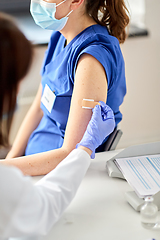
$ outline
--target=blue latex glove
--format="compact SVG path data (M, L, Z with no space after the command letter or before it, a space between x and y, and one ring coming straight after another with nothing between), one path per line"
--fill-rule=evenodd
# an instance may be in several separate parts
M82 139L80 143L77 144L76 148L80 146L83 146L89 148L92 152L91 158L94 158L95 156L95 150L103 141L110 133L112 133L115 127L115 121L113 112L111 108L103 102L99 101L101 102L99 102L101 106L97 105L95 107L92 111L93 111L93 114L89 123Z

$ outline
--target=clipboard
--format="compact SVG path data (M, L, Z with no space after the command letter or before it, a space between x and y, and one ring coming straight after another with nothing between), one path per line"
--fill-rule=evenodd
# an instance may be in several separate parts
M144 144L138 145L134 145L129 147L125 149L115 156L107 161L106 163L106 167L109 177L114 177L118 178L125 179L123 175L116 165L114 161L118 158L123 158L139 156L148 155L160 154L160 142L155 142L153 143Z
M115 159L119 158L123 158L139 156L148 155L160 154L160 142L153 142L155 143L151 143L138 145L131 146L125 149L121 152L106 162L106 168L109 176L115 178L113 177L124 179L125 181L125 178L122 173L116 165L115 163ZM140 211L140 209L144 202L144 199L138 197L138 196L134 191L130 191L125 193L125 197L127 201L136 211ZM153 196L154 198L154 202L158 207L159 211L160 209L160 191Z

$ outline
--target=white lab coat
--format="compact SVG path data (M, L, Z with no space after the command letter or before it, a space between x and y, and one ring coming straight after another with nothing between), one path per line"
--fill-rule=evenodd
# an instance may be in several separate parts
M60 217L75 195L78 188L90 164L90 156L84 151L80 149L75 149L52 171L34 185L30 177L24 177L20 170L12 167L0 166L0 239L7 239L11 237L16 237L29 236L29 239L37 239L36 236L41 236L46 234Z

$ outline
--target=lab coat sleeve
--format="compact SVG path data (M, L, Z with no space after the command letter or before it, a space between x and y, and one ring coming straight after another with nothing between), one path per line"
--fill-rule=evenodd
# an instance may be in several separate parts
M16 168L16 171L11 171L7 177L11 179L9 186L8 183L7 178L3 180L3 184L1 177L0 190L0 196L4 195L3 194L3 190L6 193L4 197L8 199L5 204L5 199L0 200L0 212L3 208L3 217L0 213L0 235L4 238L12 237L31 236L36 236L45 235L51 228L54 224L60 217L71 201L75 195L78 188L90 164L90 156L84 151L80 149L75 149L52 171L44 177L34 185L29 177L24 177Z

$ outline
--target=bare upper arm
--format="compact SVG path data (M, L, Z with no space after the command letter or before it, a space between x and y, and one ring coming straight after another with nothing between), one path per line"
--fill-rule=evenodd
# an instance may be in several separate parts
M81 140L85 131L92 114L92 110L84 109L81 107L81 102L83 98L92 99L96 101L102 101L106 102L107 96L107 80L105 71L103 67L99 61L92 56L88 54L83 54L79 60L76 72L75 78L74 87L71 103L69 116L66 129L63 147L70 151L75 148L76 144Z

